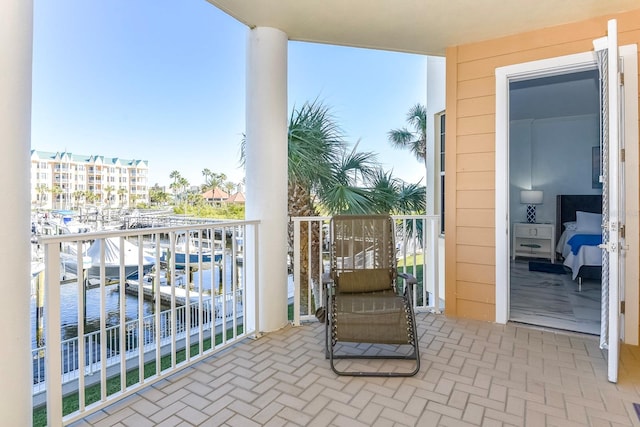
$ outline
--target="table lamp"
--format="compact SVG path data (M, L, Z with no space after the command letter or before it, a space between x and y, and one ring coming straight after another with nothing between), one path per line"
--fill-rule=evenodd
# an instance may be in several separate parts
M520 195L520 202L523 204L527 204L527 215L526 213L528 223L536 223L536 204L543 204L543 191L537 190L521 190Z

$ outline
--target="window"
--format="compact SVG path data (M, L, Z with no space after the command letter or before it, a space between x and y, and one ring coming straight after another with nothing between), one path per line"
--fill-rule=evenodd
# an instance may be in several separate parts
M435 114L436 127L435 132L436 133L435 137L437 153L437 168L439 172L439 182L437 186L437 193L436 198L438 201L438 209L440 217L440 232L444 235L445 225L445 111Z

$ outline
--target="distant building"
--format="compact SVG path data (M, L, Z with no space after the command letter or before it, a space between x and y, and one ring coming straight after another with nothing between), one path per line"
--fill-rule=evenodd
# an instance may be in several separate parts
M125 207L139 203L149 203L148 172L148 160L130 160L118 158L111 158L99 155L80 155L64 152L47 152L31 150L31 199L32 207L46 209L71 209L79 205L94 205L112 207Z
M208 203L212 204L233 203L245 203L245 199L244 194L240 192L230 195L226 192L217 187L211 190L208 190L201 195Z

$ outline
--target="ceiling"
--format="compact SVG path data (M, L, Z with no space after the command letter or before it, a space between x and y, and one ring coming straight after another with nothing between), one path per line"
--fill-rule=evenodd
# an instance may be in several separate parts
M595 114L599 114L599 94L598 69L527 80L510 83L509 104L509 120L540 119Z
M285 32L290 40L303 41L431 55L444 56L446 47L480 41L591 18L640 8L640 0L401 0L207 0L214 5L249 27L273 27Z

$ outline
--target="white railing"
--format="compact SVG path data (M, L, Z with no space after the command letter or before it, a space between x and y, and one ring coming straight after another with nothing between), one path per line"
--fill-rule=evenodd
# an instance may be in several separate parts
M126 360L133 360L136 367L135 360L141 344L145 353L154 350L157 336L159 335L161 346L170 345L171 333L171 310L163 310L160 316L160 331L156 332L158 328L155 315L148 315L143 318L142 331L142 343L137 339L139 328L137 319L126 322L125 326L126 346ZM215 296L215 307L213 310L210 297L204 300L203 327L205 331L211 331L216 326L219 331L223 324L222 301L226 301L226 313L224 317L228 321L233 318L234 313L242 313L242 290L238 290L237 298L231 293ZM78 354L78 337L61 340L62 366L62 382L63 386L77 379L81 372ZM100 372L101 366L101 348L100 339L102 334L99 330L85 334L85 375L92 375ZM38 394L46 390L45 374L46 362L45 356L46 345L32 350L33 366L33 393L37 400ZM118 342L120 334L120 325L106 328L107 368L119 364L120 360L119 354L120 348ZM176 307L177 331L178 339L184 339L187 332L186 321L186 305ZM198 302L191 302L191 325L189 332L193 341L199 331L198 314ZM237 305L235 312L232 307L235 299ZM206 338L210 338L209 332Z
M429 310L439 314L443 308L443 300L440 268L442 257L439 250L440 222L439 216L410 215L394 215L396 236L398 271L415 275L418 280L418 286L414 287L413 300L417 310ZM299 325L301 321L315 320L315 307L322 305L322 275L329 272L329 249L330 236L329 223L330 217L292 217L293 235L293 281L294 285L293 302L293 325ZM303 302L301 298L301 284L307 288L305 293L310 296Z
M40 241L45 256L44 285L44 301L44 318L36 319L39 338L44 336L44 344L33 349L34 367L34 394L46 390L47 426L57 426L69 424L180 370L244 337L255 335L259 327L247 321L258 321L257 308L248 306L247 293L257 294L257 283L247 283L245 268L253 268L258 262L257 249L249 253L245 251L248 238L257 239L259 221L231 221L169 227L42 237ZM75 247L76 267L75 279L65 281L73 290L73 304L64 304L65 310L73 305L74 335L62 341L61 302L61 248ZM99 316L97 331L85 329L87 290L99 293ZM63 395L76 392L77 411L63 415ZM116 310L107 310L107 289L118 292ZM186 245L183 253L177 243L179 236L190 236L195 245ZM205 242L222 241L222 250L207 250ZM120 252L114 255L110 246L114 241ZM91 385L94 391L86 393Z

